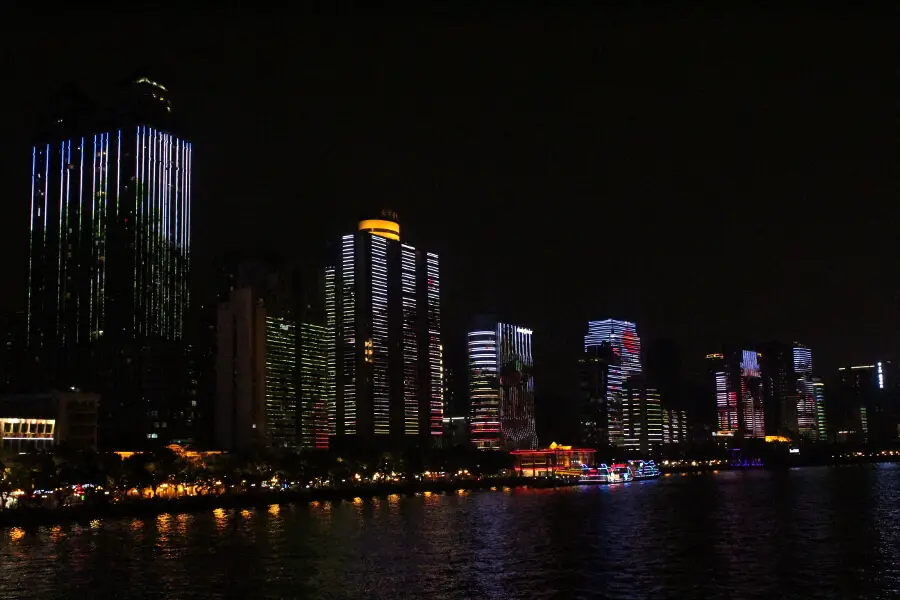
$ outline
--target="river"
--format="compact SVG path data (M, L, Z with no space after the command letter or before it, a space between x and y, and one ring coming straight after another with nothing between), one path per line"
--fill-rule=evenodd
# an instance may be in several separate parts
M425 598L900 598L900 465L884 464L768 471L754 470L667 476L657 480L613 486L548 489L507 489L293 505L271 505L268 509L172 515L143 519L102 520L80 525L0 530L0 598Z

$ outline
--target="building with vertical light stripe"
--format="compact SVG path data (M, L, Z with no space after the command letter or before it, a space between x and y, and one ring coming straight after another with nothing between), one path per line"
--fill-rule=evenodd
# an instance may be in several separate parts
M765 438L764 394L762 373L760 367L760 354L754 350L738 349L730 348L721 353L708 354L706 358L716 402L718 429L714 434L718 436L752 438Z
M436 442L443 433L443 350L441 337L439 260L436 254L422 251L400 240L400 229L395 212L383 211L380 218L360 221L357 232L341 237L338 264L326 270L326 325L333 329L334 348L329 351L328 365L337 374L335 389L328 402L328 430L338 444L354 444L361 446L429 445Z
M636 325L632 322L611 319L588 322L588 332L583 340L586 354L593 348L607 345L613 356L606 368L606 387L605 410L606 414L605 433L602 437L614 446L624 447L625 439L623 425L623 402L625 381L630 377L641 374L642 370L641 353L641 341L636 330Z
M101 445L134 447L161 444L183 436L186 382L179 379L186 359L183 339L190 298L192 144L169 130L172 105L166 87L142 77L134 81L119 106L95 107L90 115L60 113L45 141L32 147L28 267L27 344L33 370L28 385L36 390L74 388L100 393Z
M537 449L537 436L535 422L534 387L532 345L532 330L525 327L491 321L485 318L480 318L474 329L468 333L469 379L470 408L471 414L470 427L472 443L479 449Z
M333 389L328 350L332 345L329 334L331 330L327 325L323 326L309 323L299 323L299 354L297 362L299 377L299 391L301 447L309 449L327 449L329 445L329 409L331 405L330 395Z
M793 369L795 378L795 384L797 425L800 436L813 440L818 439L818 427L816 394L812 372L812 362L810 349L798 344L794 344L793 351Z

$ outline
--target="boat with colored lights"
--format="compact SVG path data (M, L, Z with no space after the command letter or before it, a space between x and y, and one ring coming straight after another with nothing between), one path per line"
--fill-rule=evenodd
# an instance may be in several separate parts
M634 472L630 466L626 463L616 463L609 467L609 483L626 483L634 480Z
M633 475L635 479L643 479L656 478L660 477L660 472L658 467L654 461L633 460L628 462L628 465L632 471Z

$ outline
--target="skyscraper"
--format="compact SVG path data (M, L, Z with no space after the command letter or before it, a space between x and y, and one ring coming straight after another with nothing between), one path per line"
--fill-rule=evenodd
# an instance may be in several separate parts
M836 427L840 439L867 442L884 442L896 439L898 434L897 425L900 420L896 404L896 381L892 363L888 361L877 361L872 363L838 368L837 387L834 394L836 402Z
M641 352L641 341L636 331L636 325L631 322L608 319L601 321L591 321L588 325L588 332L584 339L585 351L592 347L608 344L615 358L614 363L609 365L608 372L606 402L608 440L611 445L624 446L624 435L622 417L623 390L625 381L630 377L642 373Z
M818 378L813 378L813 387L815 402L816 418L817 436L819 440L824 441L828 439L828 432L825 408L824 391L824 383Z
M342 236L338 266L326 270L326 314L326 319L333 319L336 343L332 356L337 379L333 403L329 406L330 429L341 442L350 441L365 445L391 443L430 443L443 432L443 350L441 338L439 262L437 254L422 251L400 241L400 228L394 212L383 211L380 219L361 220L357 232Z
M622 416L624 447L629 450L638 451L645 454L652 452L663 444L663 412L660 394L656 389L648 387L644 378L638 375L629 377L624 385L622 408Z
M328 407L330 395L333 389L333 380L329 371L328 351L331 346L329 337L330 327L301 322L299 326L299 354L298 358L299 384L299 397L301 428L301 446L305 448L325 449L329 447Z
M766 434L793 437L799 435L798 420L798 392L797 388L798 378L794 370L795 360L794 344L773 341L760 346L760 368L763 381L763 388Z
M609 444L609 437L607 407L607 399L610 365L618 362L619 356L613 353L611 346L607 343L587 347L579 360L578 365L580 380L580 417L581 443L584 448L600 448Z
M817 405L814 382L812 374L812 362L810 349L796 343L793 348L793 368L795 380L796 413L799 434L805 438L814 440L818 439L819 432L817 414Z
M188 282L191 250L192 144L168 130L172 107L166 87L142 77L112 103L75 114L60 112L45 142L32 147L26 340L34 368L29 386L36 389L75 388L101 393L101 444L133 447L150 443L166 443L178 431L185 412L184 351L183 339L190 298Z
M476 328L468 333L469 370L471 422L471 438L474 445L481 449L528 449L537 447L535 420L532 342L532 330L521 326L502 323L480 318Z
M708 368L714 389L718 418L718 435L761 438L765 436L765 424L762 376L759 364L759 353L753 350L739 349L729 349L722 353L713 353L706 356Z

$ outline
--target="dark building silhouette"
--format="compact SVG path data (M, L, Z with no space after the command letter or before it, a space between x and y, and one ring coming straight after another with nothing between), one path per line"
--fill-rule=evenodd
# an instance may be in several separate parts
M794 374L794 365L793 344L774 341L760 346L760 364L763 380L764 396L765 427L767 435L779 435L793 438L798 435L796 378Z
M578 365L580 384L580 418L581 446L588 448L601 448L610 444L607 409L607 395L609 387L609 366L618 363L618 356L608 342L586 347Z
M884 443L898 439L898 423L900 419L897 403L898 383L896 369L891 361L876 361L859 365L850 365L839 368L834 392L835 404L833 414L837 429L836 436L837 441Z

